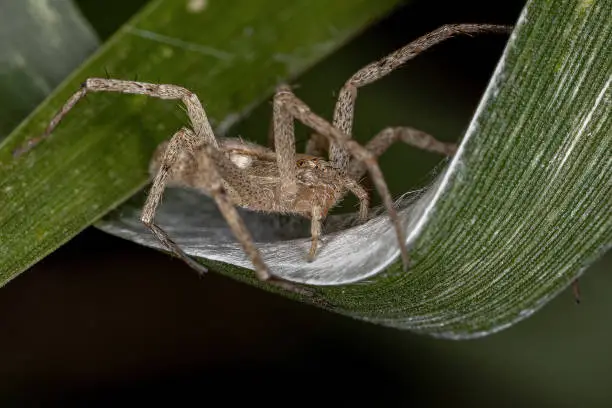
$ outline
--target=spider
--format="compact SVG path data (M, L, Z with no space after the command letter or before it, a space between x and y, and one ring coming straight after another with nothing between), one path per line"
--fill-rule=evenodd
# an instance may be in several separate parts
M285 85L278 86L274 97L271 140L272 147L265 147L236 138L216 138L198 97L189 90L177 85L159 84L113 79L89 78L52 119L41 137L29 141L26 147L15 152L18 156L49 136L71 109L89 92L111 92L146 95L155 98L181 100L186 107L192 128L183 127L158 147L151 160L150 171L153 181L140 219L168 250L199 272L207 272L206 268L188 256L153 220L165 188L170 185L197 189L212 197L252 263L257 277L288 290L305 293L305 289L273 276L263 260L235 206L264 212L296 214L311 219L311 247L306 259L313 260L317 251L324 219L330 210L349 192L360 200L360 220L368 218L369 195L358 182L367 171L382 200L396 234L404 270L409 266L404 232L390 194L376 159L394 142L401 141L419 148L451 156L456 150L456 144L440 142L427 133L408 127L385 128L364 146L351 139L355 103L358 88L381 79L426 49L458 34L507 33L512 29L507 26L479 24L455 24L443 26L421 37L381 59L365 66L348 79L340 91L331 123L314 113ZM294 132L295 119L316 131L303 154L296 154ZM328 149L328 160L322 157Z

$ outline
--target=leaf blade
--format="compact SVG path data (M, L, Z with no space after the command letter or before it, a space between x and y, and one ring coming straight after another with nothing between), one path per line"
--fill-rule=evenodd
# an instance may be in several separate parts
M612 222L604 197L610 197L610 138L609 107L610 59L595 58L610 43L610 30L603 22L607 17L605 5L564 2L563 19L558 18L560 9L544 2L531 1L525 10L458 154L422 201L421 218L416 226L417 239L411 253L415 265L409 274L402 274L397 263L382 274L362 275L358 284L320 289L337 311L363 320L448 338L472 338L496 332L530 315L566 287L593 261L606 251L612 241ZM367 226L341 232L345 250L326 247L330 260L353 257L359 237L367 236L381 248L395 247L393 234L385 237ZM208 251L206 257L244 266L238 259L239 248L231 248L217 239L218 248L212 251L209 244L185 240L193 255L204 248ZM304 248L289 248L308 243L304 241L262 243L264 250L285 245L282 250L268 254L277 273L292 262L282 258L287 251L304 252ZM173 236L192 237L185 228L193 223L178 219L168 225L180 226ZM239 269L223 264L224 273L255 283ZM397 256L375 252L360 254L361 259L380 257L384 260ZM130 238L150 246L158 246L155 242L139 234ZM117 226L111 218L101 226L107 230ZM138 231L135 223L123 231ZM170 209L167 215L180 212Z
M608 248L612 239L612 224L604 203L610 192L610 162L606 155L610 150L610 125L603 120L609 111L610 59L595 59L610 42L610 28L606 23L608 1L597 3L566 1L553 7L545 1L532 1L528 5L512 39L488 93L458 156L446 173L446 184L439 192L412 252L415 265L410 274L400 274L397 265L367 282L319 289L337 312L373 322L448 338L471 338L495 332L531 314L564 288L595 258ZM587 143L574 142L577 128L563 117L573 112L585 121L590 111L597 120L588 122L580 133L593 138ZM260 286L248 271L223 264L212 263L222 272ZM555 77L557 71L567 84L575 85L569 93ZM567 98L574 93L586 96L583 104ZM567 195L558 172L571 182ZM589 82L577 83L585 75ZM568 159L562 163L563 155L569 151ZM572 214L572 204L576 204L577 212Z

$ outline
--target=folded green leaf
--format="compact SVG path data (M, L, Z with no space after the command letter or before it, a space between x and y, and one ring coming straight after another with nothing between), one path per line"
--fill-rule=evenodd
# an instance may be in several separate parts
M610 98L611 59L605 57L612 42L612 28L608 23L611 1L591 2L533 0L526 6L458 153L440 177L413 206L406 226L411 236L413 269L403 274L396 262L383 273L368 266L347 281L361 280L356 284L318 288L319 293L335 311L365 320L450 338L474 337L497 331L532 313L575 279L588 264L602 254L612 243L612 215L609 208L612 185ZM321 15L317 15L316 29L304 21L310 13L299 13L299 6L326 9L328 2L278 4L275 11L287 6L287 20L272 20L251 3L241 4L239 14L214 3L201 14L211 32L204 43L188 26L196 17L172 2L156 2L127 27L32 116L0 149L0 192L5 193L0 221L0 271L5 282L143 186L149 157L156 143L181 125L181 118L172 105L143 98L96 95L96 102L77 109L52 138L20 160L11 160L10 151L41 130L50 116L86 76L100 75L101 64L117 77L129 77L135 70L143 79L182 84L200 94L210 114L223 129L268 92L277 79L290 76L348 36L377 6L363 2L351 3L353 25L334 14L335 35L330 36L321 31ZM371 228L384 222L376 219L370 224L330 234L329 240L349 241L352 234L364 236L382 250L369 253L367 258L382 265L394 261L394 243L385 239L385 228ZM216 269L257 285L251 272L228 263L247 266L224 235L202 237L199 232L192 243L206 238L222 263L214 262ZM165 210L171 235L190 240L189 218L183 218L192 196L174 191ZM134 221L135 205L127 205L101 224L105 228L140 242L153 244ZM301 243L281 243L274 235L261 246L299 252ZM352 252L336 261L354 263L344 270L353 273L363 265ZM330 269L304 279L318 278L321 285L338 270ZM216 29L214 23L223 12L224 24ZM302 28L301 41L289 34ZM190 63L207 69L190 70Z
M303 262L309 243L308 222L243 211L242 216L255 236L267 262L276 274L292 281L320 285L357 284L323 291L337 310L357 317L398 327L416 329L441 336L472 337L495 331L527 315L567 285L586 264L609 246L609 221L607 234L592 234L591 255L581 247L572 248L562 245L573 242L567 237L560 237L560 248L551 241L559 229L568 228L570 237L576 221L567 216L568 206L582 196L571 193L581 183L590 182L581 174L572 180L573 167L592 166L609 165L604 156L588 154L572 155L572 146L589 132L600 123L599 142L611 136L605 130L607 81L582 93L576 92L580 84L569 78L566 90L548 84L534 88L533 83L542 83L541 75L563 75L549 68L531 63L551 44L538 45L549 32L547 13L538 5L531 4L524 14L458 155L426 193L400 202L415 264L411 274L404 275L397 264L380 273L396 259L398 252L393 232L384 215L362 225L350 224L350 215L332 216L327 225L323 248L314 263ZM251 265L212 202L195 193L186 191L168 191L157 218L190 255L247 268ZM139 217L144 197L138 197L99 223L103 230L155 248L163 248L140 223ZM556 135L557 129L542 126L549 118L559 118L560 111L571 124L562 139ZM561 44L543 54L571 64L572 58L581 59L581 53L569 54ZM573 266L565 265L551 266L552 259L560 259L558 253L572 252L581 262ZM555 105L542 106L534 91L558 94ZM607 218L605 203L595 201L588 204L600 209L596 217ZM576 33L561 30L555 40L563 44ZM231 275L250 276L224 265L219 267ZM531 16L543 27L533 28L526 20ZM542 214L547 214L547 221L534 228ZM568 24L572 25L573 10L568 6ZM604 182L592 190L598 191L610 178L600 178ZM562 98L572 95L566 107ZM529 78L529 69L539 74ZM605 60L600 69L609 69ZM541 279L542 287L532 286ZM585 143L598 143L590 138Z

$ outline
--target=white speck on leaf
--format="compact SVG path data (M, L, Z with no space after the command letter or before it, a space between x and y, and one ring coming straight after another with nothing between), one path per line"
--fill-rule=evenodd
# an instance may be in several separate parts
M208 1L206 0L188 0L187 3L187 11L191 13L199 13L206 9L208 5Z

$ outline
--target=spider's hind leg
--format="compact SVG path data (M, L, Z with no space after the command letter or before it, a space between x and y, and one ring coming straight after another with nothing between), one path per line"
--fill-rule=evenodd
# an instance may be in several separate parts
M333 125L346 135L351 135L352 131L355 105L358 89L374 82L386 76L411 59L433 46L457 35L472 35L482 33L509 33L512 27L500 25L476 24L449 24L441 27L419 38L379 60L371 63L362 68L346 81L339 93L334 112ZM346 147L332 141L330 148L330 159L336 168L347 170L349 163L349 154Z
M384 129L380 132L366 144L365 148L378 158L393 144L400 141L409 145L423 150L448 156L454 155L457 150L457 144L453 143L442 142L430 135L422 131L409 127L390 127ZM356 180L361 179L367 170L363 163L356 161L350 161L348 173L349 177Z

